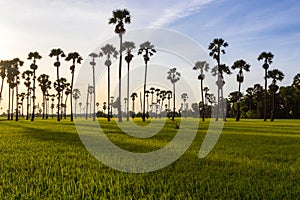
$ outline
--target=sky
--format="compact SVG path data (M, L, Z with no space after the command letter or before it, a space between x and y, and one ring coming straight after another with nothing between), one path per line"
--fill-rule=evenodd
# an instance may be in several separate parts
M242 87L243 91L257 83L263 84L263 70L257 58L262 51L271 51L274 55L274 60L269 69L280 69L285 75L285 79L278 85L290 85L294 76L300 72L299 64L300 44L300 19L298 15L300 8L300 2L296 0L266 0L262 1L256 0L247 1L233 0L166 0L162 1L154 0L149 1L125 0L114 1L104 0L31 0L24 1L18 0L0 0L0 59L3 60L18 57L26 62L21 71L29 69L30 62L27 58L28 52L37 51L44 57L38 62L38 75L44 73L49 74L51 78L55 79L55 69L53 65L53 60L48 55L51 49L61 47L66 53L76 51L80 53L86 63L76 68L76 76L80 76L84 70L91 74L91 69L86 66L89 61L88 54L97 49L107 41L115 41L117 46L118 38L114 33L114 26L107 23L112 14L112 10L125 8L130 11L132 23L125 26L128 34L133 30L132 38L145 36L145 40L149 39L146 34L138 34L140 30L151 27L166 29L170 31L172 35L181 35L186 38L182 40L174 40L168 47L170 52L186 44L185 39L201 48L208 55L207 47L214 38L223 38L229 45L221 59L223 63L231 66L235 60L243 59L251 65L250 72L245 73L245 81ZM185 65L180 61L173 63L176 59L164 54L159 51L153 58L153 64L158 65L162 62L164 66ZM192 88L197 84L197 73L191 70L192 66L181 67L177 66L186 80L195 79L189 83ZM230 76L225 76L225 94L237 89L235 72ZM69 64L64 62L60 70L62 76L70 78ZM117 78L117 62L112 68L112 85L116 88ZM156 82L150 78L162 72L155 67L149 68L149 82ZM103 71L102 78L106 76L102 58L97 66L96 71ZM160 41L152 38L156 48L160 50L167 47ZM106 100L105 92L97 92L97 99L100 103ZM135 54L136 66L143 67L143 60ZM141 87L143 80L136 79L131 82L141 81L140 85L134 86L137 91ZM215 84L209 77L208 71L206 85ZM100 80L96 82L106 91L105 83ZM198 60L193 57L189 57L190 65ZM137 77L142 76L143 71L138 69ZM179 56L186 53L182 51L175 52ZM89 73L83 79L90 81ZM84 102L85 94L82 90L82 101ZM1 107L6 106L5 97ZM216 63L210 61L210 68ZM203 55L199 56L199 60L204 59ZM196 93L194 98L200 97ZM124 88L122 95L125 96ZM169 58L168 62L163 61ZM165 85L161 87L171 87ZM124 70L126 74L126 66Z

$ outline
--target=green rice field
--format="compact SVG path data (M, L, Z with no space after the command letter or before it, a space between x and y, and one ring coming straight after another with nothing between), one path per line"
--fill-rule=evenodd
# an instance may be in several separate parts
M196 137L187 152L171 165L156 171L136 174L121 172L106 166L93 157L85 148L76 131L75 124L66 120L58 122L53 119L47 120L37 119L33 122L22 119L18 122L0 119L0 199L296 199L300 197L300 120L278 120L274 122L258 120L242 120L238 122L231 118L225 124L218 142L212 151L204 158L199 159L198 154L210 121L201 122ZM142 152L148 152L163 147L173 138L177 130L173 122L168 120L160 133L153 137L145 139L137 139L124 134L113 121L109 123L103 119L98 119L101 126L112 142L129 151ZM136 119L135 123L142 125L141 119ZM196 120L194 119L181 119L185 120Z

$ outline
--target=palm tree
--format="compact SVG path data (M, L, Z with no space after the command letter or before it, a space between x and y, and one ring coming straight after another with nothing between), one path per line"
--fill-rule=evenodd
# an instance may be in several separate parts
M205 104L207 104L207 97L209 89L208 87L204 87L203 89L205 98Z
M131 97L132 101L132 118L134 118L135 114L135 99L138 97L136 92L135 92L133 93L132 93L130 97Z
M105 110L107 109L106 102L103 102L103 106L104 114L105 116Z
M73 90L74 76L75 67L75 63L81 64L82 58L79 54L80 53L74 52L70 53L69 53L67 57L64 59L67 61L72 61L72 65L70 67L71 73L72 75L70 89L70 93L73 94ZM71 118L70 120L73 121L73 106L72 97L70 98Z
M93 86L89 86L88 91L90 99L90 105L89 103L90 109L90 116L91 118L91 113L92 113L91 109L92 101L92 97L95 91L94 87ZM92 103L95 104L95 102Z
M97 111L98 113L99 110L98 108L99 106L100 105L99 102L96 103Z
M13 106L14 100L14 88L16 88L17 106L17 112L18 110L18 87L17 87L19 83L19 66L23 66L24 62L22 61L18 58L14 58L14 59L9 61L7 67L7 82L9 85L9 97L8 112L8 120L13 120L13 115L14 111ZM18 115L16 119L17 121L18 119ZM11 100L11 105L10 103ZM12 93L12 95L10 94ZM11 95L11 98L10 96Z
M51 94L53 95L50 95L52 103L51 104L51 108L52 120L54 116L53 115L53 110L55 107L54 101L55 99L55 94Z
M72 94L71 90L70 85L68 82L65 89L65 95L66 95L65 99L65 103L63 104L64 110L64 119L66 119L67 111L67 102L69 95L71 95L70 99L72 99Z
M258 57L258 61L263 60L264 63L262 67L264 68L265 72L265 78L264 76L265 82L264 99L264 121L268 120L267 119L267 114L266 116L267 110L267 72L269 68L270 63L271 64L274 57L274 55L270 52L266 53L268 52L262 52Z
M167 106L168 112L170 112L170 100L172 97L172 91L170 90L168 90L167 93L168 105L167 103L168 108Z
M219 112L219 108L220 100L221 98L222 108L223 121L226 121L226 118L224 105L223 90L223 86L225 85L224 76L223 78L223 73L230 75L231 73L231 72L228 66L224 64L222 64L218 67L219 66L214 66L216 67L212 68L211 72L213 76L217 76L218 78L216 82L216 84L218 88L218 95L219 97L217 103L217 111L218 111L216 115L216 121L218 121Z
M58 84L57 89L58 87L57 94L58 94L57 97L58 101L57 112L57 121L60 121L60 102L61 94L60 85L59 78L60 80L59 73L59 69L61 62L60 64L59 58L61 57L65 57L65 55L63 51L59 48L57 49L52 49L49 55L51 57L56 57L56 63L55 61L54 65L57 69L57 80L56 80Z
M246 61L242 60L239 60L235 61L231 68L234 69L232 70L238 69L239 71L237 75L237 82L239 83L238 90L238 94L240 94L241 86L241 84L244 80L243 70L249 72L250 70L250 66ZM240 119L240 96L238 96L237 107L237 112L236 121L239 121Z
M277 81L282 81L284 79L284 75L280 70L276 69L273 70L269 71L268 70L267 78L271 78L272 79L272 83L271 84L269 87L272 93L272 106L271 117L271 121L274 121L275 116L273 115L275 115L274 111L275 113L275 95L279 88L279 87L280 86L276 85Z
M170 80L171 84L172 82L173 88L173 106L172 121L174 121L175 115L175 83L179 81L181 76L181 75L177 70L176 68L173 68L169 70L168 73L167 79Z
M95 64L96 66L95 58L98 57L99 57L99 55L95 53L90 53L89 56L92 57L92 61L90 63L91 67L92 65L93 79L93 86L95 89ZM94 112L93 117L93 121L97 120L94 118L96 118L95 113L95 104L93 104L93 114ZM96 89L94 92L94 102L97 100L95 100L96 98Z
M27 70L22 73L22 78L25 79L24 84L27 88L27 95L26 93L27 99L27 107L26 107L27 109L26 120L30 119L29 118L29 106L30 96L31 80L32 75L33 77L33 72L31 70Z
M200 70L200 74L199 74L198 78L201 82L201 91L202 103L203 101L202 106L202 121L206 120L203 118L205 117L204 114L205 114L204 111L205 110L204 103L203 86L203 81L205 77L204 72L205 71L207 72L209 68L209 64L205 61L198 61L197 63L196 61L194 68L193 66L193 70Z
M181 98L183 101L183 109L185 117L186 119L186 112L187 110L186 101L188 98L188 94L187 93L183 93L181 94Z
M260 105L261 101L263 94L262 95L263 91L263 87L259 84L255 84L253 88L253 94L256 105L256 117L259 118L261 117L260 108L259 110L261 103Z
M110 67L112 62L111 61L111 56L114 56L112 57L117 58L118 52L117 52L115 47L114 46L110 44L106 44L105 46L101 48L101 52L99 54L100 58L101 57L105 55L106 55L105 67L106 66L107 66L108 72L108 103L108 112L110 107L109 101L110 103ZM110 116L108 113L108 121L110 121Z
M78 102L80 103L78 104L80 108L80 116L82 112L81 113L82 102ZM76 115L76 114L75 113L75 115Z
M120 53L119 60L119 93L118 112L118 121L120 122L122 121L121 110L121 80L122 62L122 37L126 30L124 27L124 23L131 23L131 18L130 13L128 10L124 9L122 10L118 9L112 12L113 16L110 18L108 23L111 24L115 24L115 33L119 35L120 40L120 44L119 55Z
M62 114L64 105L63 102L63 93L66 88L67 86L68 88L69 83L67 83L67 79L65 78L59 78L61 79L57 80L53 83L54 85L54 87L58 94L56 95L59 96L57 107L61 107L61 109L58 109L58 113L57 113L59 117L60 117L58 121L60 121L61 118L62 120ZM60 110L60 114L59 112Z
M210 51L209 56L210 56L217 61L218 81L217 79L218 91L218 103L217 107L218 111L217 112L216 121L218 121L219 103L221 97L222 107L222 113L223 121L227 120L226 119L224 104L223 99L223 87L225 83L223 79L223 72L221 62L221 54L225 54L225 52L224 48L228 47L228 43L226 42L221 38L215 38L210 44L208 48Z
M147 90L144 92L146 93L147 103L147 120L149 116L149 96L150 92L151 91Z
M36 87L35 86L36 75L36 71L38 67L36 64L36 60L42 58L39 54L38 52L30 52L27 59L29 60L33 59L33 63L30 66L30 67L33 71L33 97L32 95L33 103L33 108L31 117L31 121L34 121L35 115L35 101L36 97L35 92Z
M131 53L134 48L136 48L134 42L126 41L123 43L123 50L127 51L126 52L125 61L126 59L127 65L127 101L128 99L127 103L126 116L126 120L129 121L129 79L130 81L129 76L130 63L133 57L134 57Z
M25 92L21 92L23 93L18 94L18 98L19 97L21 102L20 103L22 111L22 113L21 111L22 115L21 113L22 117L24 117L24 113L23 110L24 112L23 107L23 102L25 98L26 95Z
M42 119L45 119L45 114L46 94L47 94L49 89L51 89L51 81L49 79L49 75L43 74L41 74L38 78L39 85L41 89L43 96L43 114Z
M75 119L77 115L76 109L77 107L77 99L79 99L81 95L80 90L76 88L73 90L73 94L72 97L74 98L75 102Z
M147 76L147 64L150 59L150 55L151 56L157 51L154 49L154 45L152 45L148 40L140 45L140 47L138 51L138 55L142 55L143 54L143 56L145 64L145 71L144 86L143 103L143 113L142 118L144 122L145 120L145 96ZM144 52L144 54L142 53Z

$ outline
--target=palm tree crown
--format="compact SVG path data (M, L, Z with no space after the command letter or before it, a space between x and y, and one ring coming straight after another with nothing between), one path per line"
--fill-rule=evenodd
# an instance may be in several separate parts
M111 24L116 24L115 31L115 33L119 34L123 34L126 31L124 27L124 23L131 23L131 19L130 12L126 9L120 10L122 9L116 9L118 10L114 10L112 14L114 15L110 18L108 23Z

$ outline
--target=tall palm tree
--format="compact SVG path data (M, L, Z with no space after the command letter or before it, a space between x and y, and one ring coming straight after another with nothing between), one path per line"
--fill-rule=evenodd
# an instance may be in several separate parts
M238 60L236 61L235 61L231 68L234 69L232 70L238 69L239 71L237 75L237 82L239 83L238 90L238 94L240 94L241 88L241 84L244 80L243 70L244 71L249 72L250 70L250 66L246 61L242 60ZM237 112L236 121L239 121L240 119L240 96L238 96L237 107Z
M34 70L33 71L33 97L32 95L33 103L33 108L31 117L31 121L34 121L35 115L35 101L36 97L35 92L36 87L35 86L36 75L36 71L38 67L37 63L36 65L36 60L42 58L39 54L38 52L30 52L27 59L29 60L33 60L33 62L30 66L30 69Z
M258 57L258 61L263 60L264 63L263 66L262 66L265 71L265 78L264 76L265 82L264 99L264 121L268 120L267 119L267 113L266 115L267 111L267 72L269 68L270 63L271 64L274 57L274 55L270 52L266 53L268 52L262 52Z
M167 74L168 74L167 79L170 80L171 84L172 82L173 88L173 106L172 121L174 121L175 115L175 83L179 81L181 76L181 75L177 70L176 68L173 68L169 70Z
M61 105L60 101L61 97L60 85L59 78L60 80L59 72L59 68L61 64L59 60L60 57L65 57L65 55L63 51L59 48L57 49L52 49L49 55L51 57L56 57L56 63L55 61L54 65L57 69L57 80L56 80L58 85L57 86L58 89L57 92L58 95L57 96L58 101L57 106L58 104L57 109L57 121L60 121L60 103Z
M19 66L23 66L24 62L22 61L18 58L15 58L9 62L7 66L7 82L9 85L9 102L8 111L9 109L8 115L8 120L13 120L13 115L14 111L13 107L14 103L14 88L16 88L16 92L17 102L18 100L18 87L17 87L19 83L19 74L20 74L19 70ZM18 101L17 104L17 110L18 108ZM18 115L16 119L18 120ZM11 93L11 98L10 96ZM11 100L11 104L10 103ZM11 107L9 106L11 105ZM11 111L10 109L11 108Z
M217 61L217 63L218 75L217 73L218 78L217 82L218 88L218 102L217 109L219 109L220 97L221 99L222 105L222 109L223 121L227 120L226 119L224 104L223 99L223 87L225 83L223 79L222 67L221 62L221 54L225 54L225 52L224 48L228 47L229 46L227 42L226 42L221 38L215 38L209 45L208 49L210 50L209 56L210 56ZM218 121L218 114L219 110L218 110L216 118L216 121Z
M90 104L89 102L90 110L90 116L91 118L92 108L91 110L92 100L93 102L92 97L95 92L95 88L93 86L89 86L88 91L90 99ZM95 102L92 103L95 104Z
M46 98L46 94L47 94L49 89L51 89L51 81L49 79L49 75L43 74L41 74L37 79L43 95L43 114L42 119L45 119L45 114Z
M72 97L74 98L75 102L75 119L77 115L76 108L77 110L77 99L79 99L81 95L80 90L77 88L76 87L73 91L73 93Z
M193 66L193 70L200 70L200 74L199 74L198 78L201 82L201 91L202 103L203 101L202 106L202 121L206 120L205 119L204 113L205 115L204 110L205 110L204 103L203 86L203 81L205 77L204 72L205 71L207 72L209 68L209 64L205 61L198 61L197 63L196 61L194 68Z
M130 97L131 97L132 101L132 118L134 118L135 114L135 99L138 97L136 92L133 92Z
M121 108L121 80L122 62L122 42L123 34L124 34L126 30L124 27L124 23L131 23L131 18L130 13L127 9L123 9L123 10L118 9L112 12L113 16L110 18L108 23L116 25L115 28L115 33L119 35L120 42L119 55L120 53L119 60L119 93L118 112L118 121L120 122L122 121Z
M114 46L110 44L106 44L105 46L101 48L101 52L99 54L100 58L101 57L105 55L106 57L105 66L107 66L108 72L108 98L107 96L108 102L107 100L108 106L108 112L110 107L109 101L110 103L110 67L112 63L111 61L111 57L117 58L118 52L117 52L115 47ZM108 113L108 121L110 121L110 116Z
M75 65L75 63L81 64L82 58L79 54L80 53L74 52L70 53L69 53L67 57L64 59L67 61L72 61L72 65L70 67L71 73L72 75L70 89L70 93L73 94L74 77ZM73 121L73 103L72 99L73 99L71 96L70 101L71 115L71 119L69 120Z
M279 88L279 87L280 86L276 85L277 81L282 81L284 79L284 75L280 70L276 69L273 70L269 71L268 70L267 78L273 79L272 80L272 82L270 86L269 87L272 93L272 106L271 117L271 121L274 121L275 115L275 95Z
M99 57L99 55L95 53L91 53L88 55L92 58L92 62L91 60L90 65L92 66L93 78L93 87L96 88L95 85L95 67L96 65L95 58ZM94 122L96 120L95 111L96 113L95 108L95 102L93 105L93 120ZM94 103L96 100L96 89L94 92L93 98L94 96Z
M157 51L154 49L154 45L152 45L148 40L140 45L140 47L138 51L138 55L142 55L143 53L143 56L145 64L145 71L144 86L143 103L143 113L142 118L144 122L145 120L145 98L146 92L145 94L146 89L147 73L147 65L150 59L150 57Z
M220 102L222 103L221 108L222 109L223 121L226 121L225 107L224 106L225 102L223 101L227 100L223 98L223 87L225 84L223 73L230 75L231 73L229 66L225 65L226 64L222 64L218 67L219 66L214 66L216 67L212 68L211 72L213 76L217 76L218 77L216 83L216 84L218 88L218 95L219 97L217 103L217 111L218 111L216 115L216 121L218 121L219 113L219 106Z
M134 42L126 41L123 44L122 49L123 47L123 51L126 51L126 54L125 59L127 63L127 103L126 116L126 120L129 121L129 79L130 81L129 77L130 63L131 62L133 57L134 57L131 52L132 52L133 49L136 48Z

